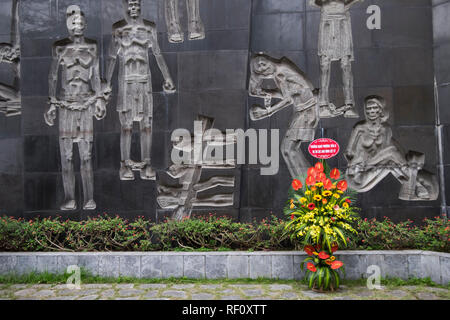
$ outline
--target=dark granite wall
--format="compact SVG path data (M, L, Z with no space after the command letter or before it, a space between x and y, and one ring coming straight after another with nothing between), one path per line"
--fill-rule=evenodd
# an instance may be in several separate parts
M319 86L319 68L317 52L318 29L320 12L306 0L200 0L202 17L206 27L206 40L186 41L182 44L170 44L167 39L164 15L163 0L143 0L143 17L156 22L159 33L159 43L177 88L176 94L167 95L162 92L162 77L152 57L154 101L153 163L161 181L170 181L164 171L170 164L170 133L177 128L193 129L193 121L199 113L215 118L215 127L224 130L228 128L278 128L282 140L292 112L289 108L266 120L254 122L249 119L248 108L258 100L248 97L247 90L249 74L248 63L251 53L262 51L277 58L286 56L305 71L315 86ZM52 43L67 36L65 24L65 10L69 4L78 4L86 14L88 26L86 37L96 40L103 53L101 61L103 75L112 24L123 17L122 0L22 0L20 5L22 60L22 117L0 118L0 207L3 214L30 217L60 214L73 219L79 219L105 212L132 218L141 215L156 221L168 214L156 205L156 185L154 181L141 181L136 173L136 181L120 181L118 172L120 161L120 125L115 106L115 96L109 106L106 119L95 122L94 168L95 172L95 198L98 209L94 211L59 212L59 207L63 199L57 127L47 127L42 116L47 108L49 71ZM356 60L353 64L357 108L363 118L362 100L369 94L380 94L387 99L391 113L390 121L396 138L405 149L426 153L426 169L437 174L438 155L435 128L436 118L433 86L434 66L439 88L441 123L450 125L450 114L446 107L450 100L448 62L450 43L448 32L450 1L437 1L433 7L430 0L366 0L351 9ZM281 216L291 178L280 154L280 172L275 176L260 176L259 166L243 166L234 170L236 180L234 208L195 210L199 213L226 214L243 221L264 217L272 213ZM440 214L441 199L430 202L407 202L398 200L399 183L391 175L371 191L359 196L363 217L389 216L395 219L416 219ZM339 118L321 120L317 135L335 139L345 148L353 125L360 120ZM372 3L382 8L382 29L370 31L366 27L366 9ZM0 0L0 41L9 40L10 0ZM340 64L334 64L330 91L332 102L342 103ZM329 163L345 170L346 160L340 155ZM77 172L77 196L80 204L82 199L80 176ZM449 142L449 126L444 127L444 151ZM8 70L1 66L0 81L8 81ZM139 143L135 138L133 144L135 158L139 158ZM445 156L445 171L448 181L450 169L449 157ZM182 25L186 29L186 10L181 9ZM219 173L205 170L204 177ZM117 92L117 70L113 90ZM80 166L76 155L75 168ZM180 5L185 8L185 1L180 0Z

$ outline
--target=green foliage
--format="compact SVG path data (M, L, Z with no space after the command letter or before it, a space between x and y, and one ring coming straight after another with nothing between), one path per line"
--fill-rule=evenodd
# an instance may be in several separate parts
M236 223L229 218L210 215L205 217L195 217L178 222L172 221L155 224L141 217L131 221L117 217L101 216L78 222L60 218L25 220L21 218L0 217L0 251L106 251L161 251L165 250L192 251L216 251L239 250L248 251L271 250L292 250L304 247L297 239L291 239L285 228L287 222L274 217L253 223ZM360 220L353 226L358 232L349 244L349 249L368 250L394 250L413 249L450 252L450 222L441 218L425 219L419 227L409 220L395 224L387 218L381 221L373 220Z

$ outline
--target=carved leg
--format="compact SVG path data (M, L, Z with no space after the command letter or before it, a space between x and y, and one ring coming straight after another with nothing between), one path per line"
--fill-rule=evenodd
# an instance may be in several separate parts
M290 173L293 179L305 176L307 171L310 166L308 161L303 154L300 148L302 141L299 140L295 141L286 137L283 140L281 148L282 148L282 155L286 163Z
M132 162L130 158L131 145L132 131L132 126L131 111L124 113L123 112L119 113L119 116L121 124L121 137L120 141L121 153L121 166L119 174L121 180L134 180L134 174L129 164Z
M235 182L235 178L230 176L231 177L227 177L225 176L223 177L214 177L204 182L196 184L194 187L194 191L200 192L220 186L229 187L234 187Z
M216 195L200 199L193 201L193 205L195 206L210 207L210 206L215 207L223 207L232 206L234 202L233 199L234 198L233 194L218 194L220 195Z
M319 93L319 97L320 117L323 118L327 118L334 117L330 107L329 94L329 90L331 71L331 60L326 56L320 56L320 66L321 72L320 70L321 88Z
M354 104L353 83L353 78L352 67L351 62L349 57L345 57L341 59L342 74L345 103L343 107L344 117L349 118L358 118L359 115L355 108Z
M78 143L78 147L81 161L80 168L82 182L83 188L84 201L83 208L85 210L93 210L96 208L96 204L93 199L94 193L94 181L92 163L92 142L85 140L80 140Z
M188 24L189 40L200 40L205 38L205 32L203 23L200 15L199 0L186 0L187 4L188 14Z
M156 180L156 175L155 171L151 167L151 157L152 135L152 118L145 118L140 122L141 136L140 138L141 142L141 161L145 163L145 167L140 170L141 179L148 180Z
M180 22L178 10L178 0L165 0L165 7L166 23L168 32L168 36L169 42L174 43L180 43L184 41L184 36L180 26Z
M72 139L68 138L60 138L60 151L61 157L62 173L63 185L65 196L64 202L61 206L60 209L65 211L70 210L76 210L77 207L75 199L75 178L73 166L73 143Z

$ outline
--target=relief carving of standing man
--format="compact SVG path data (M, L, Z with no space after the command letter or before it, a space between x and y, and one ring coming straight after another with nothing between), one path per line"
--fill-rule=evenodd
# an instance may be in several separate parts
M179 5L179 0L165 0L165 10L166 22L168 34L168 38L169 42L174 43L180 43L184 41L184 34L181 28L180 24L180 20L178 11ZM199 0L186 0L187 11L188 25L188 36L189 40L200 40L205 38L205 32L203 23L201 19L200 13Z
M320 76L321 88L319 97L320 117L323 118L335 117L343 113L346 118L358 118L359 116L355 108L353 89L352 61L354 61L353 42L352 35L351 18L348 9L359 0L312 0L312 3L321 8L321 13L319 33L318 50L321 72ZM340 61L342 72L343 88L345 101L343 107L337 108L329 101L329 90L331 70L331 65L333 61Z
M81 163L80 169L83 187L84 203L83 210L93 210L97 207L93 198L94 188L92 161L93 129L93 115L99 120L106 116L106 101L102 91L99 69L99 61L97 43L84 37L84 31L86 27L85 17L78 6L72 5L67 8L67 26L70 37L56 42L53 46L53 58L49 78L49 99L50 107L45 115L45 121L49 126L53 126L59 109L59 135L62 169L62 174L65 197L61 210L76 210L77 206L75 199L75 177L73 165L73 144L77 142ZM61 94L57 98L58 72L61 67Z
M126 11L125 19L114 24L107 71L107 81L110 89L117 57L119 58L119 89L117 107L121 124L121 157L120 180L135 180L133 170L140 170L140 179L155 180L155 172L151 166L152 127L153 105L152 87L148 51L151 48L165 80L163 88L166 93L172 93L176 91L164 58L161 54L157 38L157 31L154 23L143 19L141 15L141 0L123 0ZM130 157L133 122L140 122L141 162L132 161Z

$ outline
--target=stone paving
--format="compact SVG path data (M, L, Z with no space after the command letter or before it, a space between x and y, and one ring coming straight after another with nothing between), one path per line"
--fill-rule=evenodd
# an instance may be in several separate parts
M441 288L418 286L385 287L380 290L371 290L361 286L342 286L338 292L325 294L311 291L304 285L298 283L286 284L231 284L227 283L219 284L198 283L192 284L161 283L149 284L83 284L80 289L70 289L64 284L51 285L47 284L16 284L12 285L0 284L0 300L308 300L312 299L317 300L450 300L450 290Z

